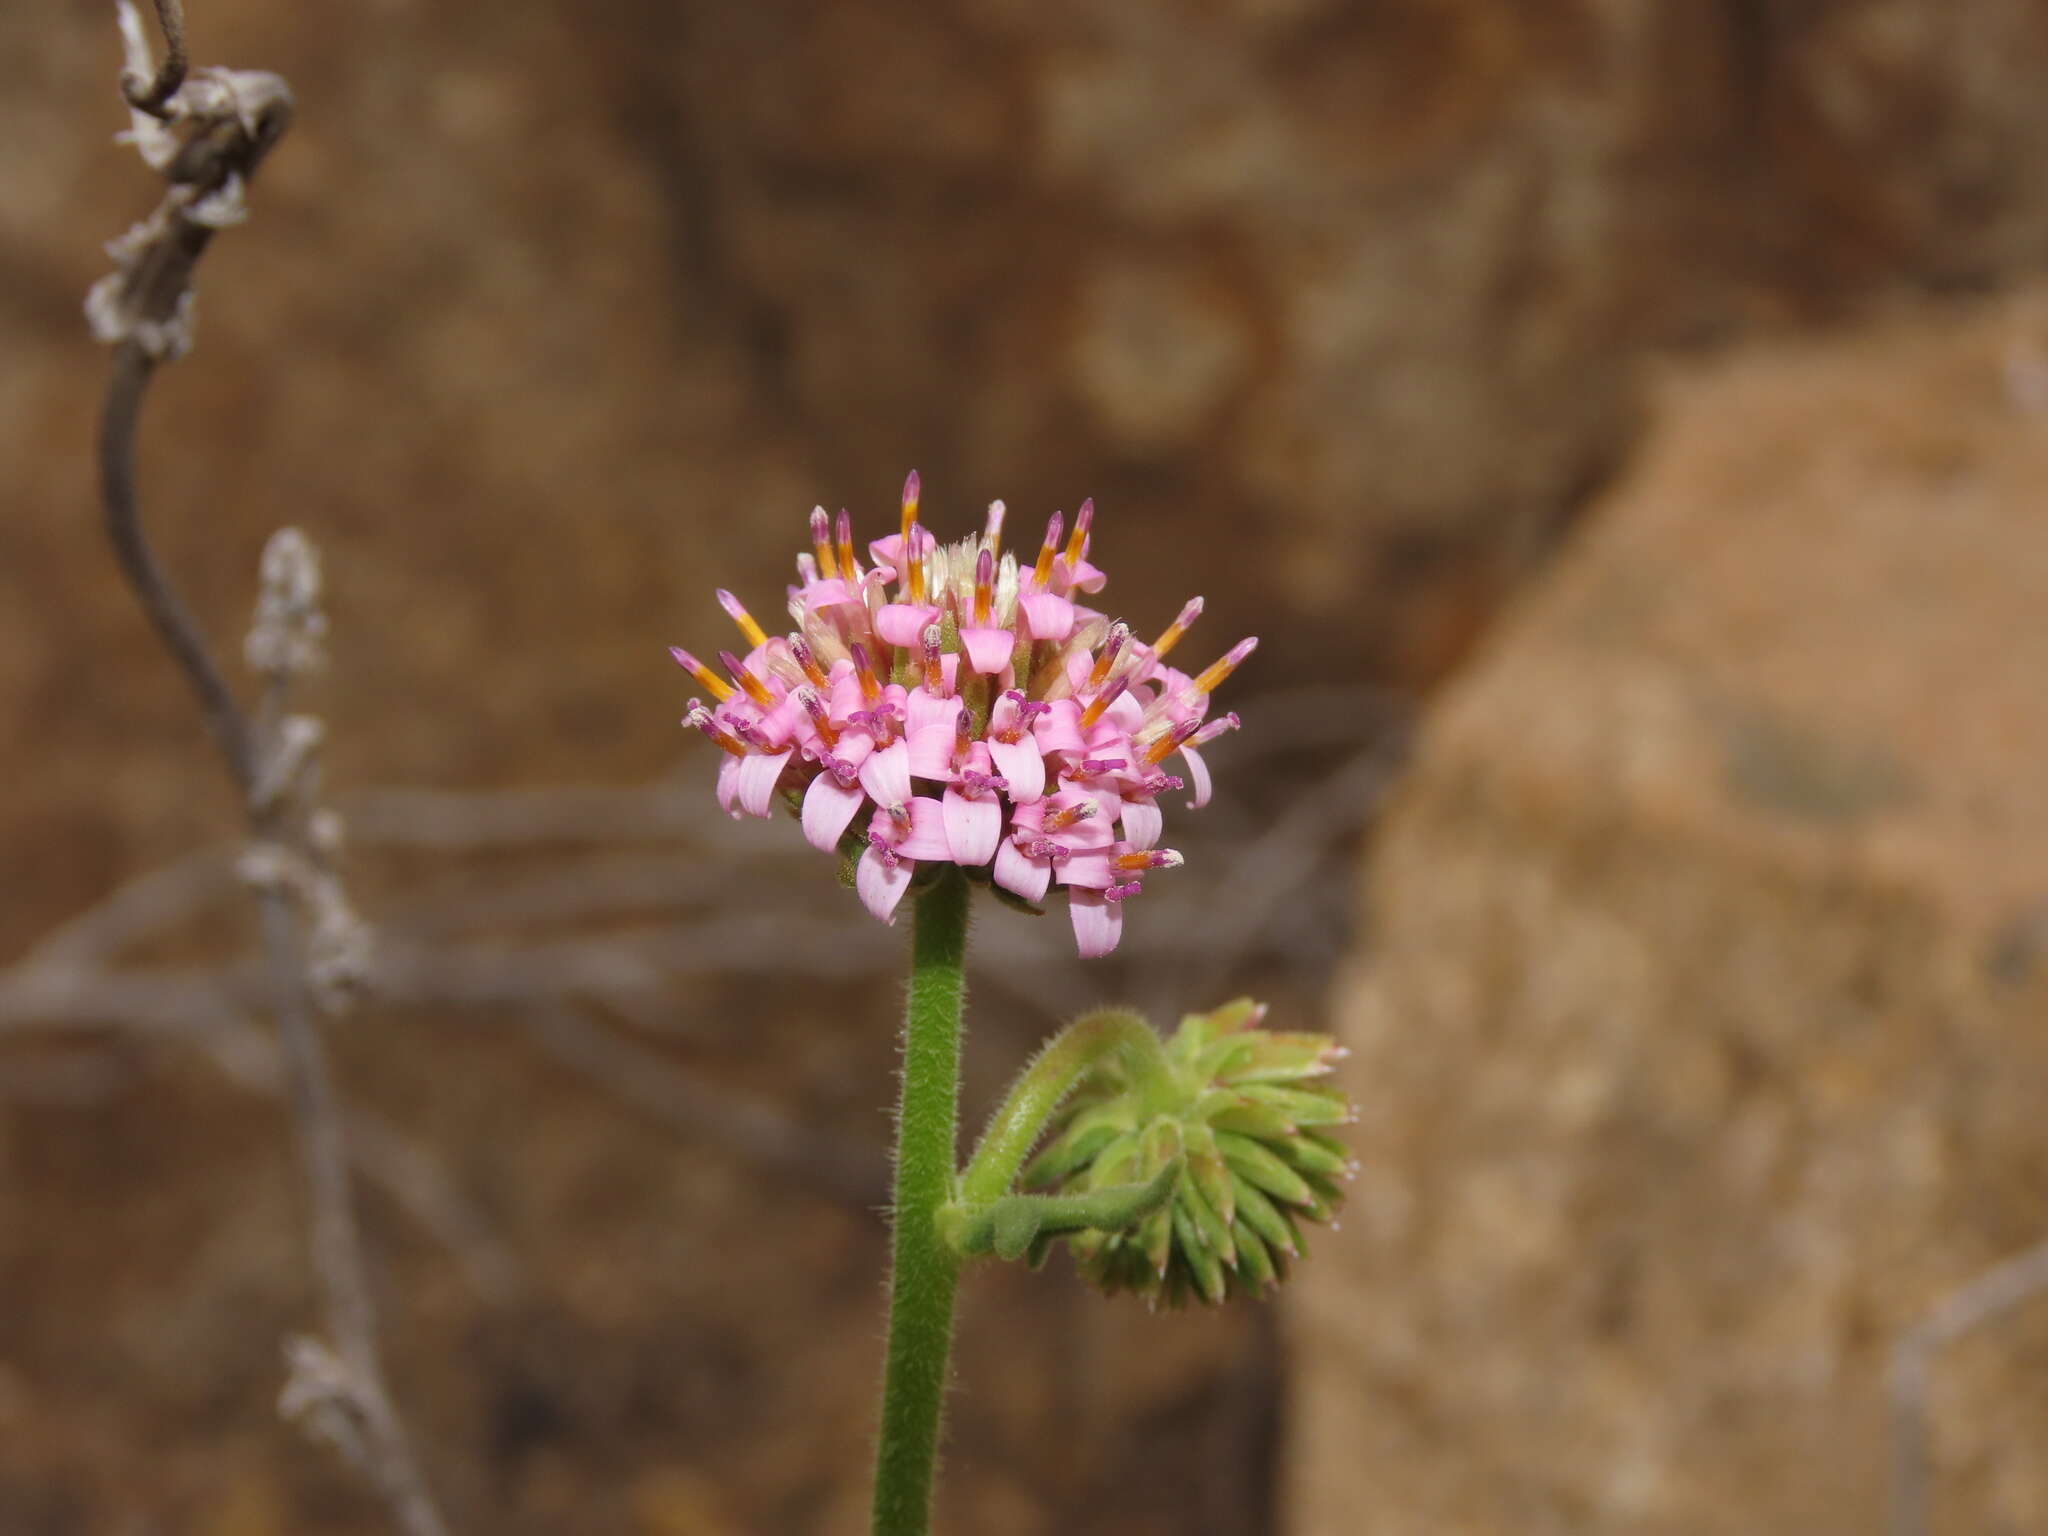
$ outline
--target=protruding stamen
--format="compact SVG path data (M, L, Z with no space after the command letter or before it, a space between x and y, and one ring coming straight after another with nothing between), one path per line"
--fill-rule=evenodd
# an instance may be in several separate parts
M714 673L693 655L680 647L671 647L672 658L709 692L717 702L723 702L733 696L734 688Z
M1004 502L999 499L991 502L987 514L983 537L983 547L992 554L999 552L1003 527L1006 515L1006 507Z
M854 665L864 703L872 707L881 696L881 685L874 671L865 647L858 641L849 644L848 653Z
M815 557L820 574L824 579L834 579L839 575L838 564L832 544L832 533L830 517L822 506L816 506L810 515L809 524Z
M925 601L925 563L918 546L922 532L921 526L916 521L908 521L903 540L903 548L908 600L913 605L923 605ZM915 507L914 497L907 491L906 507Z
M836 553L841 579L851 582L857 579L858 567L854 552L852 526L849 512L843 508L837 514L835 527Z
M729 651L721 650L718 657L721 663L745 691L752 701L764 709L772 709L777 701L762 681L747 669L742 662Z
M1241 723L1238 715L1233 711L1200 727L1189 739L1189 744L1198 748L1205 745L1232 730L1238 729Z
M1094 504L1091 497L1084 500L1077 514L1073 530L1065 552L1065 559L1070 564L1078 562L1086 554L1094 513Z
M923 685L928 693L941 697L947 697L940 649L942 632L938 624L925 626L921 638L921 658ZM964 721L965 711L960 717Z
M827 748L835 746L839 735L838 728L831 722L827 708L816 690L809 687L802 687L795 690L794 696L810 718L819 735Z
M975 573L975 587L973 609L973 623L979 627L990 626L992 612L995 559L992 548L984 547L977 557Z
M1191 682L1189 691L1197 695L1209 693L1223 682L1253 651L1258 643L1256 637L1246 637Z
M1123 694L1130 684L1131 675L1128 671L1118 675L1102 688L1084 709L1079 718L1079 725L1084 730L1093 726L1110 706Z
M896 802L885 808L885 813L891 823L902 835L907 837L911 831L912 821L907 806L901 802Z
M692 700L682 723L701 731L724 751L735 757L749 756L748 748L738 739L720 725L710 710L698 700Z
M1171 651L1203 611L1204 598L1197 596L1187 602L1177 617L1161 635L1152 648L1154 659L1162 658Z
M1202 727L1200 720L1190 719L1181 722L1165 732L1141 752L1140 762L1147 765L1155 765L1187 743Z
M911 530L918 514L921 486L921 480L917 471L913 470L906 476L901 499L901 521L900 528L906 552L909 548Z
M1172 849L1156 849L1133 851L1113 856L1110 862L1113 869L1123 872L1136 872L1153 869L1168 869L1182 867L1185 858L1177 851Z
M752 618L732 593L720 588L716 593L717 602L733 620L751 647L766 643L767 636L756 621Z
M1111 626L1102 650L1098 655L1087 680L1082 686L1082 692L1098 689L1102 687L1124 646L1132 636L1129 626L1120 621Z
M1055 557L1058 551L1064 527L1063 515L1056 511L1049 519L1045 536L1033 572L1033 583L1041 588L1049 582Z
M1041 830L1047 833L1062 831L1080 821L1090 819L1098 813L1097 803L1092 800L1079 800L1067 806L1046 813L1041 820Z
M1124 758L1108 758L1106 759L1084 759L1070 772L1072 777L1089 777L1127 768L1128 760Z
M974 739L968 711L963 708L955 717L956 727L956 734L954 746L952 750L952 760L956 766L965 760Z
M885 704L871 710L857 710L849 713L846 723L850 726L867 730L878 747L892 743L896 736L896 716L893 707Z
M828 676L820 666L810 645L800 636L792 635L788 642L791 655L812 687L822 692L829 692L830 686Z

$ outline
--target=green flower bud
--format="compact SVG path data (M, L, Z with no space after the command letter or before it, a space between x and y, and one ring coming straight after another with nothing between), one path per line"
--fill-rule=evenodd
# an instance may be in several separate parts
M1060 1233L1084 1276L1108 1292L1131 1290L1154 1304L1221 1303L1234 1293L1264 1294L1284 1278L1289 1262L1302 1254L1302 1225L1328 1221L1354 1168L1341 1144L1323 1129L1354 1119L1350 1103L1329 1076L1343 1052L1328 1035L1266 1031L1263 1006L1241 998L1206 1014L1187 1016L1163 1047L1163 1070L1145 1070L1130 1053L1106 1053L1063 1107L1046 1143L1023 1171L1020 1188L1044 1195L1070 1196L1144 1183L1177 1168L1170 1200L1123 1229L1089 1227Z

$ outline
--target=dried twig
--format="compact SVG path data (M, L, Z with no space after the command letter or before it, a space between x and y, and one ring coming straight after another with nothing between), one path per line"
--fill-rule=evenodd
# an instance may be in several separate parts
M122 95L131 107L162 119L167 116L167 103L184 82L188 67L185 43L182 0L155 0L155 9L165 41L166 57L153 73L146 69L125 68L121 80ZM131 9L124 9L121 14L124 33L129 36L129 55L146 51L146 44L139 39L140 20Z
M560 1005L538 1004L527 1010L533 1040L551 1055L648 1116L710 1144L737 1147L756 1162L788 1175L840 1202L858 1206L875 1205L887 1196L885 1159L879 1146L861 1146L803 1124L769 1105L743 1097L726 1088L708 1089L667 1057Z
M374 1312L353 1211L345 1125L312 1011L314 998L346 984L352 923L323 857L332 842L311 802L309 758L319 731L283 713L286 691L319 639L316 566L289 530L266 551L264 596L249 649L269 680L262 730L237 704L198 626L150 548L135 494L134 445L141 405L156 366L190 347L191 277L215 230L242 217L245 184L289 123L293 98L276 75L215 70L187 77L178 0L157 0L170 56L154 71L136 12L121 0L126 59L121 81L144 162L165 175L166 191L154 215L109 247L118 269L93 289L86 307L96 335L116 348L102 420L99 461L108 532L119 563L160 636L192 685L245 808L255 842L243 868L257 888L270 987L312 1210L312 1252L334 1350L324 1374L295 1369L285 1397L327 1428L346 1418L356 1432L334 1439L355 1449L400 1529L410 1536L440 1536L444 1529L388 1394L376 1346ZM317 1352L301 1347L292 1356L301 1363Z
M1894 1348L1891 1371L1893 1450L1893 1495L1892 1528L1895 1536L1925 1536L1931 1529L1931 1491L1928 1398L1932 1368L1941 1351L1956 1340L2048 1292L2048 1238L2000 1264L1947 1295L1899 1339Z

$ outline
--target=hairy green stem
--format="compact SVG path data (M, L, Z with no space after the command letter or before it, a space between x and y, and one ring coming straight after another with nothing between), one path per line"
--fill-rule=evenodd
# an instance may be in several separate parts
M1107 1059L1116 1058L1143 1099L1156 1098L1168 1084L1171 1068L1158 1035L1140 1014L1125 1009L1102 1009L1082 1015L1052 1039L1017 1079L985 1134L960 1184L960 1203L970 1209L993 1202L1009 1192L1023 1164L1061 1104L1087 1073Z
M959 1260L938 1233L938 1212L953 1197L969 886L950 868L916 899L911 977L906 1017L897 1133L893 1252L887 1354L873 1508L872 1536L925 1536L930 1527L930 1507L949 1358Z

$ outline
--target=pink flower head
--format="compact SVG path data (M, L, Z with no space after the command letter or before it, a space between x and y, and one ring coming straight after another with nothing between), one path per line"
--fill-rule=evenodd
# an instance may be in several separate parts
M854 885L870 912L888 922L924 864L954 864L1033 905L1057 887L1066 891L1080 953L1106 955L1119 942L1124 908L1151 871L1179 866L1180 853L1162 847L1161 793L1190 788L1190 808L1207 803L1211 781L1199 748L1239 723L1234 713L1209 718L1210 694L1255 648L1248 638L1196 676L1164 661L1202 610L1198 597L1150 644L1079 600L1101 590L1107 577L1087 560L1094 509L1084 502L1069 537L1058 513L1029 563L1001 550L1003 503L993 503L982 534L944 546L918 523L919 477L910 475L897 532L870 545L863 565L846 512L810 514L811 550L797 557L799 582L788 590L792 632L770 636L728 591L717 595L749 649L717 652L718 671L681 649L671 652L713 700L691 700L685 720L723 750L717 797L729 814L767 816L778 797L796 811L813 846L857 855ZM1163 766L1177 755L1185 780Z

